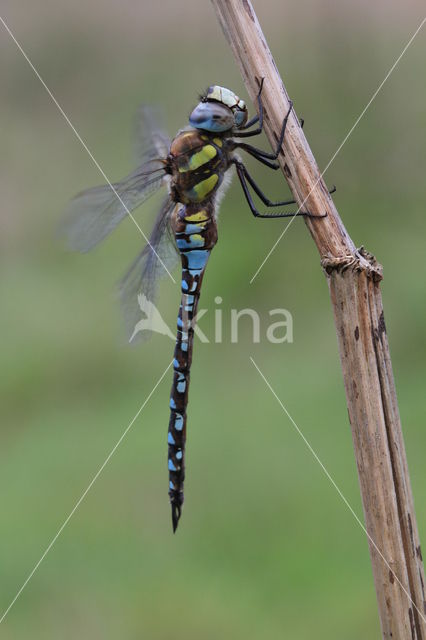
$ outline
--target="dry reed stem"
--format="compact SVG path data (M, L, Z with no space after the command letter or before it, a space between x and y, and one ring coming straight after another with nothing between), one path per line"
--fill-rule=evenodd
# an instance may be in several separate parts
M383 637L395 640L426 640L426 610L422 559L386 332L380 288L382 270L373 257L362 249L357 250L345 229L327 189L294 111L288 123L280 161L281 167L299 207L316 214L328 213L327 217L319 220L306 219L306 223L321 256L321 263L328 280L334 314L365 519ZM272 147L276 145L284 116L289 108L289 98L249 0L212 0L219 21L239 66L249 95L255 104L261 77L265 78L262 96L265 112L265 130Z

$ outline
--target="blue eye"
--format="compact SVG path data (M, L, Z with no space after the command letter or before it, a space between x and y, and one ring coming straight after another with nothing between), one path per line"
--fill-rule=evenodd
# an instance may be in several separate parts
M224 132L230 130L234 125L234 118L230 109L219 103L209 101L204 103L200 102L191 114L189 119L190 125L198 129L214 132Z
M236 111L234 116L235 124L237 127L241 126L244 122L246 117L246 113L243 111Z

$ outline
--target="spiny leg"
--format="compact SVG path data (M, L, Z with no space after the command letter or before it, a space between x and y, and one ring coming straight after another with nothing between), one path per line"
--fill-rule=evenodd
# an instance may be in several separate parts
M258 155L253 148L250 147L250 145L246 145L250 148L244 149L248 154L252 156L259 162L263 164L269 168L274 170L278 170L280 166L278 163L270 161L270 160Z
M259 91L257 97L259 115L254 116L252 119L239 129L238 137L249 137L256 136L261 134L263 130L263 104L261 98L262 88L263 90L264 77L261 80ZM259 123L258 127L252 131L243 131L257 123Z
M327 214L322 215L318 215L307 212L300 212L302 211L271 214L263 214L258 211L255 205L247 184L247 180L249 182L257 194L267 206L271 207L278 206L284 206L287 204L293 204L293 201L285 201L276 203L272 203L263 193L249 174L244 164L237 160L233 159L243 191L252 213L255 217L266 218L286 218L298 216L301 216L313 218L322 218L327 216Z
M258 161L272 169L276 170L280 167L277 163L268 161L277 159L281 150L289 116L293 108L293 101L289 101L289 108L283 122L282 127L276 149L274 153L264 151L249 144L235 142L235 147L244 150L251 155ZM245 176L242 179L237 166L237 170L241 184L245 177L260 198L268 207L283 206L296 203L295 199L273 203L266 197L250 175L243 164L239 163ZM244 135L245 138L249 135L257 135L262 132L263 124L263 107L261 99L261 94L263 86L264 78L262 78L258 95L259 115L250 120L242 129L248 128L259 121L259 128L255 131ZM311 217L325 217L308 213L298 212L297 215L303 215ZM249 196L254 207L251 196L245 183L244 193ZM302 129L304 125L304 119L300 117L299 122ZM287 217L287 214L280 216L265 215L264 217ZM329 192L331 194L337 190L334 185ZM263 216L258 211L256 215ZM288 214L289 217L295 214ZM243 137L242 134L237 137Z
M264 81L264 77L261 78L259 91L257 97L258 106L259 114L250 119L245 125L239 128L239 133L238 137L249 137L256 136L261 134L263 130L263 104L261 99L261 95L263 87ZM259 126L255 130L251 131L245 131L258 122L259 122ZM299 123L302 130L304 126L304 119L299 117ZM290 111L293 105L292 101L290 101Z
M242 169L244 173L245 177L255 192L266 206L270 207L283 206L294 204L297 202L293 199L289 200L272 202L262 191L248 171L244 164L241 163ZM329 194L335 193L337 189L334 184L333 187L329 190ZM312 217L318 217L317 215Z
M255 124L259 122L259 117L260 116L256 115L248 121L245 125L240 127L238 131L242 131L246 130ZM252 132L247 132L250 133L252 136L254 132L254 131Z
M243 163L242 168L244 172L245 177L255 192L266 206L270 207L283 206L294 204L297 202L293 199L284 201L279 201L273 202L265 195L249 173L247 169ZM335 185L329 190L329 194L335 193L337 189ZM311 213L311 217L324 217L322 216L313 216Z
M240 167L244 177L251 186L255 192L262 201L267 207L284 206L292 204L296 204L294 199L274 202L272 202L263 192L249 173L247 169L244 164L240 163Z
M285 204L295 204L296 200L292 200L284 202L279 202L275 204L269 204L264 200L262 195L259 193L260 189L254 182L253 178L249 174L244 164L240 163L244 168L247 179L250 183L253 188L262 200L268 206L282 206ZM274 170L279 169L280 165L269 160L263 157L258 155L255 150L248 145L249 149L244 149L252 156L261 163ZM329 194L335 193L337 189L334 184L333 187L329 190Z
M276 147L275 152L268 152L258 148L246 143L241 143L235 142L235 146L246 151L258 159L261 157L266 158L273 160L277 159L280 153L282 146L285 134L285 132L288 120L293 107L293 103L294 102L290 101L290 106L286 115L283 121L279 139ZM238 134L237 137L241 137Z

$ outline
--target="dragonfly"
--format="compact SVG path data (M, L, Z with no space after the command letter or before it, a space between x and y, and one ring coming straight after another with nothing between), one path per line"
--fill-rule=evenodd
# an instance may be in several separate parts
M211 85L199 99L189 118L189 123L171 141L160 125L152 108L143 107L141 121L143 127L140 164L136 170L119 182L89 189L77 195L71 202L65 217L64 226L70 248L82 252L89 251L105 238L128 215L161 187L167 186L167 194L156 218L149 240L118 286L130 334L134 330L140 309L138 303L142 294L149 302L154 299L159 279L172 271L180 260L182 272L181 283L181 300L177 321L177 332L173 363L173 380L170 398L170 418L168 428L168 449L169 497L171 506L173 533L177 528L184 500L185 454L188 395L197 309L207 262L218 238L217 227L218 204L228 182L229 170L234 167L250 211L256 218L325 217L305 211L260 212L253 201L252 190L268 209L295 204L294 200L271 201L257 184L236 152L243 151L271 169L278 170L277 160L282 148L287 124L293 107L292 102L283 119L280 135L275 150L267 152L244 141L263 132L264 114L262 99L263 78L259 83L256 115L249 119L246 103L231 90L217 85Z

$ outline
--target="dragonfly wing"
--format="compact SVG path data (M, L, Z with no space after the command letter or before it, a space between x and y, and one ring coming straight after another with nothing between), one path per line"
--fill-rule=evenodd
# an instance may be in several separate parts
M85 252L89 251L106 237L131 211L140 205L146 200L164 183L165 177L164 164L159 160L149 160L143 164L134 172L118 183L91 188L79 194L72 200L65 213L64 219L61 230L66 237L70 249Z
M134 132L136 158L138 163L143 159L165 158L168 154L171 142L162 124L164 120L163 108L159 106L141 105L138 111L135 124L135 134Z
M149 337L151 332L155 331L168 335L174 339L173 335L165 324L154 304L159 280L165 276L170 276L179 261L179 256L170 226L171 215L176 205L167 197L156 219L148 244L143 249L119 284L119 293L124 315L127 333L132 343Z

